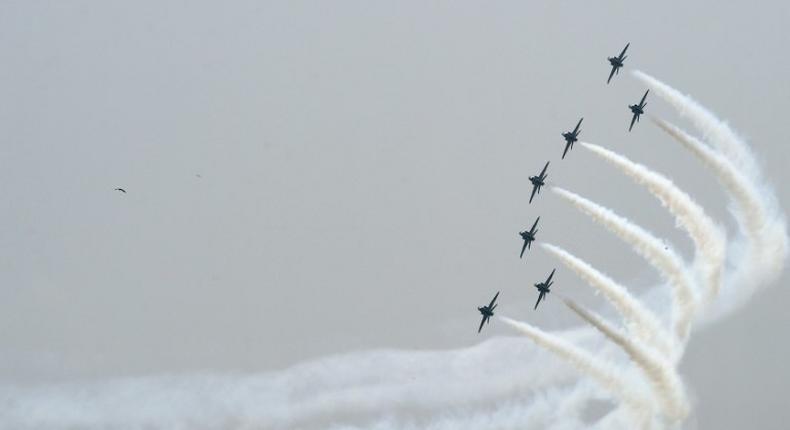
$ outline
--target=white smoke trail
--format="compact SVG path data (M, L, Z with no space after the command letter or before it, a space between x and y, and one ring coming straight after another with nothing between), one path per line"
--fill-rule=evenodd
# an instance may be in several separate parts
M750 177L759 178L761 174L756 161L749 148L737 134L725 123L718 119L715 115L688 96L653 77L636 69L632 75L649 87L653 92L671 105L682 116L688 117L703 134L704 138L716 146L740 169Z
M756 286L766 284L775 280L783 269L789 250L786 222L772 189L764 182L759 165L749 147L728 125L691 98L646 73L637 70L632 73L639 80L655 91L657 95L672 105L681 115L689 118L707 141L719 149L729 162L738 169L745 184L750 184L749 188L759 205L747 205L744 199L739 200L733 189L728 188L734 200L741 203L743 217L736 217L744 231L755 233L759 224L763 225L758 236L747 234L748 242L729 255L736 272L731 273L727 285L738 285L743 287L730 289L726 300L719 301L716 314L728 312L745 301L756 290ZM725 170L713 168L714 172L726 187Z
M569 202L574 206L626 242L640 255L660 271L662 275L673 288L672 313L672 324L674 333L679 339L683 339L688 333L693 318L696 298L690 278L681 257L671 248L663 246L662 241L646 230L610 210L574 193L558 187L552 187L552 191Z
M666 356L673 357L677 347L662 326L655 314L647 308L637 299L629 293L627 289L594 268L584 261L555 245L543 243L542 247L579 275L582 279L602 293L610 303L614 306L627 322L627 326L644 342L652 346Z
M19 387L0 384L0 428L19 429L176 429L231 429L244 428L293 429L327 428L330 423L364 423L380 414L383 408L395 416L421 417L429 421L437 410L446 416L453 412L480 413L510 399L519 398L522 406L537 399L524 393L547 390L564 381L575 381L577 373L548 352L536 348L522 339L498 337L468 348L446 351L370 351L323 358L275 373L254 375L191 375L120 379L106 382ZM590 336L584 333L570 332L561 336L570 344L588 344ZM551 398L552 405L562 405L561 398ZM552 411L546 411L545 420L554 420ZM535 411L532 416L543 416L543 412Z
M616 166L638 183L644 186L661 201L664 206L675 216L678 222L688 233L695 245L695 249L698 254L704 281L709 296L715 296L720 288L721 276L726 250L726 238L723 229L717 225L691 197L676 186L666 177L607 149L587 142L580 142L582 146Z
M671 123L658 118L653 118L654 122L664 131L703 162L715 175L729 195L733 203L731 209L747 242L743 246L749 248L731 256L736 272L730 274L731 280L726 285L744 285L737 290L737 298L719 302L728 307L732 303L742 302L744 297L752 293L755 286L770 282L776 278L781 271L788 253L786 223L771 194L762 190L771 189L765 185L758 185L753 178L747 176L737 169L730 160Z
M682 383L671 364L664 362L645 348L636 340L629 338L598 316L580 306L571 300L565 299L564 303L578 315L623 349L644 372L647 377L652 383L659 401L665 414L674 421L681 421L688 415L689 411L688 403Z
M669 103L683 116L687 116L702 133L705 139L721 150L726 159L740 172L738 180L743 180L754 197L753 205L747 205L741 194L742 207L750 217L758 217L762 215L765 226L761 235L762 249L769 248L765 255L775 255L781 252L782 262L786 259L788 251L786 224L783 213L777 202L773 190L763 179L759 165L749 147L728 125L690 97L681 93L668 85L645 73L637 70L632 74L652 89L662 98ZM768 282L773 281L783 267L774 265L760 268L760 273ZM725 170L713 169L726 188ZM727 188L737 202L739 196L734 193L734 189ZM778 261L778 257L768 259ZM758 210L759 205L762 209Z
M669 122L659 118L651 117L655 124L693 154L709 168L728 192L736 204L736 217L742 220L741 224L745 227L745 233L753 240L759 237L765 224L767 211L762 200L756 197L760 195L760 191L751 180L743 174L725 157L700 141Z
M393 417L383 419L379 421L358 426L340 425L330 427L330 430L432 430L487 429L491 428L521 430L545 430L598 429L602 430L621 429L649 429L646 424L633 424L645 422L644 417L636 417L628 409L613 415L621 421L608 421L592 427L577 414L592 397L596 397L596 388L591 384L583 381L568 389L551 389L545 394L532 400L528 406L517 401L509 401L502 407L487 411L472 413L468 411L460 411L456 414L443 416L431 422L409 422Z
M531 325L502 316L498 319L530 338L539 346L556 354L570 363L583 374L588 375L620 399L637 409L644 409L649 404L635 392L610 363L603 362L593 355L555 335L546 332Z

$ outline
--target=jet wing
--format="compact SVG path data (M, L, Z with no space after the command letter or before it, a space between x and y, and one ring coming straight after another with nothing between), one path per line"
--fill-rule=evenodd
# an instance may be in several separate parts
M564 159L564 158L572 144L569 140L566 144L565 148L563 152L562 159Z
M619 57L621 61L624 60L624 55L626 51L630 45L630 41L624 48Z
M647 96L649 92L649 89L648 89L643 96L640 102L640 107L641 105L643 107L647 105L644 103Z
M530 204L533 199L535 194L538 187L535 185L533 185L533 189L529 200Z
M499 294L499 292L498 291L492 300L489 305L489 308L491 308L494 304Z
M614 75L618 68L617 66L612 66L612 69L609 76L607 80L607 84L609 83Z
M488 318L484 316L481 321L478 331L479 334L483 326L487 319Z
M634 114L630 125L629 128L629 130L630 132L634 124L638 117L638 115L636 114Z
M534 310L536 310L536 309L543 298L545 293L541 292L534 307Z
M527 247L528 241L526 240L524 240L524 243L521 251L520 258L523 258L523 255Z
M577 124L573 132L574 135L578 135L578 131L581 123L582 123L583 119L582 117Z
M553 269L551 273L547 279L545 283L548 287L548 283L549 285L554 274L556 269Z
M537 225L540 218L541 217L537 217L537 218L534 223L530 230L530 232L534 234L535 233L535 229Z
M543 178L548 166L550 162L547 161L546 165L545 165L540 174L539 177Z

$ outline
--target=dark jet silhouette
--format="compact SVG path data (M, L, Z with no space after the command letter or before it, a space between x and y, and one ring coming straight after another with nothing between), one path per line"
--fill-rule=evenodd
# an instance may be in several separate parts
M629 129L630 132L635 122L638 122L640 115L644 113L643 109L646 105L645 100L649 92L649 88L645 93L638 105L628 105L633 114L633 117Z
M547 162L540 174L541 175L528 177L533 185L533 188L529 202L530 204L533 199L536 192L539 193L540 187L544 185L546 177L547 177L546 172L549 162Z
M490 303L490 304L486 306L478 307L478 311L482 314L482 319L478 331L479 334L484 324L488 322L490 318L494 315L494 310L497 305L495 302L499 294L498 291Z
M126 193L126 190L122 188L116 188L113 190L119 191L125 193Z
M566 132L561 134L565 138L566 144L562 157L563 160L565 156L569 149L572 149L574 143L578 140L577 138L580 133L579 127L583 120L583 118L581 118L572 132Z
M631 43L628 43L618 57L608 57L608 60L612 66L612 70L607 81L607 85L615 74L619 74L619 68L623 67L623 62L627 57L625 53Z
M538 230L536 229L540 216L535 221L532 227L529 231L525 231L519 232L520 235L524 241L524 244L521 251L520 258L522 258L524 253L527 248L531 248L531 242L535 240L535 235Z
M551 273L545 282L541 283L534 284L540 293L537 301L534 308L535 310L543 298L544 299L546 294L550 292L550 288L553 283L551 280L554 274L556 269L553 269Z

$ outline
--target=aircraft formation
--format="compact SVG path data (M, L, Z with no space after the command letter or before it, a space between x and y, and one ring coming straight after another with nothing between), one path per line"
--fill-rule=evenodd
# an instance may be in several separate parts
M628 42L618 56L606 58L612 68L606 82L608 86L614 76L619 74L619 70L624 66L624 62L627 57L626 52L630 45ZM536 240L537 226L541 217L537 217L530 229L518 233L523 241L519 259L523 258L526 250L531 248L531 244ZM581 132L580 127L584 118L581 117L573 130L561 133L566 143L560 159L564 159L577 140ZM530 205L536 194L540 194L540 189L544 185L548 175L546 170L551 162L547 161L540 173L529 178L533 188L529 200ZM538 297L533 310L536 310L539 304L544 301L553 283L553 279L556 269L552 269L546 281L533 284L538 292ZM496 301L501 292L497 292L489 304L477 308L482 317L478 330L478 334L494 314L494 310L497 306ZM644 109L647 105L646 100L649 90L647 90L642 97L638 104L627 105L633 115L628 130L631 131L635 123L639 123L639 118L644 113Z

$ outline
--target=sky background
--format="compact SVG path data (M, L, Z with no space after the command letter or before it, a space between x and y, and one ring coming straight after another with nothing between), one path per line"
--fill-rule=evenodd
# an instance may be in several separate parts
M723 192L695 160L646 120L628 134L629 105L638 101L645 89L623 72L607 86L607 60L630 42L625 70L641 69L698 99L749 139L785 209L789 200L787 161L790 157L783 126L790 111L789 4L780 1L755 7L751 2L469 2L227 2L148 1L119 4L97 1L45 2L5 1L0 4L0 290L0 382L30 384L195 371L272 371L324 355L374 348L430 349L469 346L489 337L514 334L494 323L478 336L476 308L501 289L500 313L550 329L579 324L553 295L534 312L534 284L558 264L538 248L519 261L520 232L541 215L539 238L565 247L639 292L658 282L658 276L622 243L547 191L528 204L529 180L550 159L549 182L590 197L649 228L690 255L692 245L654 198L579 146L561 161L562 137L583 116L581 139L606 146L665 173L732 229ZM759 418L760 428L784 428L790 417L784 388L790 379L790 346L786 343L788 275L729 318L694 334L680 369L696 399L699 428L745 428ZM602 304L574 274L559 266L554 289L594 307ZM667 105L649 97L647 112L678 121Z

